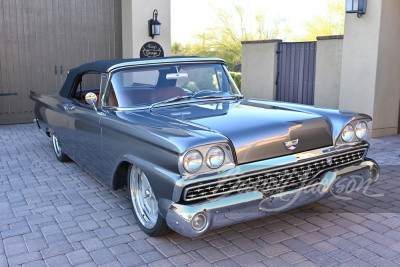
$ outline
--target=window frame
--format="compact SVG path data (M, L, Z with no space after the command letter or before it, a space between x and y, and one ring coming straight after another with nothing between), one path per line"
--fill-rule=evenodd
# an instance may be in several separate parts
M98 108L100 107L101 103L100 101L101 97L101 78L103 74L102 72L94 71L89 71L81 73L79 76L78 75L74 81L72 88L68 97L71 100L76 104L82 107L91 109L91 105L84 103L81 102L79 98L78 100L75 96L79 86L82 82L83 80L82 78L86 75L94 74L98 74L100 75L100 79L98 95ZM89 91L86 93L91 92L90 89L86 89ZM87 90L81 90L81 92L85 92ZM92 92L96 92L94 91L92 90Z
M113 69L108 73L107 72L108 77L106 85L99 104L99 108L106 110L114 111L133 110L144 110L149 109L152 105L127 107L107 106L106 102L112 83L111 81L114 74L131 69L144 69L154 67L172 66L179 65L217 65L221 66L222 70L225 74L227 78L228 83L231 88L232 95L227 97L226 99L230 99L235 96L243 98L243 96L230 75L226 67L226 64L219 62L167 62L169 63L152 64L147 66L145 65L138 65L140 66L131 65ZM203 100L196 99L195 101L185 102L186 103L190 103L203 102L210 101L210 99ZM223 99L217 99L220 100L225 100Z

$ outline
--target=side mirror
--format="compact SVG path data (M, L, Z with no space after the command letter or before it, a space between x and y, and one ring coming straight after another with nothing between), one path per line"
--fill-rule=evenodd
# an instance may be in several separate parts
M97 99L98 101L96 94L95 94L91 92L90 92L85 95L85 99L86 103L92 106L93 106L93 108L97 111L96 105Z
M91 105L95 105L97 101L97 97L96 94L95 94L91 92L89 94L88 92L85 96L85 100L87 104Z

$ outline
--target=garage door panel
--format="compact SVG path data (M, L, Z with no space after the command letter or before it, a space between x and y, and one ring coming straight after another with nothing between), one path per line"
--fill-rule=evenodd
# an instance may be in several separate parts
M102 59L122 58L122 39L120 0L72 0L68 1L60 0L1 0L0 5L0 55L0 124L32 122L33 118L33 104L29 97L29 91L33 90L45 94L58 93L65 79L69 69L90 61ZM6 95L4 94L17 93L17 95ZM119 10L117 16L115 10Z

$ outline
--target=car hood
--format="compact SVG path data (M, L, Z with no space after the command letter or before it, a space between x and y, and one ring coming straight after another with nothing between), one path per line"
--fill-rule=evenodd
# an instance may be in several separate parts
M158 115L166 116L182 124L188 123L194 125L216 132L223 135L231 141L235 149L237 160L239 164L292 154L332 145L333 141L331 127L327 120L316 114L293 110L275 106L271 103L264 103L248 100L239 100L237 101L212 101L204 103L174 105L166 107L158 108L152 111ZM288 144L286 147L285 142L289 142L294 140L298 140L297 146Z

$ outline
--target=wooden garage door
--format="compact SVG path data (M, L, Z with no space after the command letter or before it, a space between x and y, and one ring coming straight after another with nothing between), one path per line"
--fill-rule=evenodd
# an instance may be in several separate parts
M58 93L65 79L69 69L84 63L102 59L122 58L121 15L121 0L0 0L0 124L32 122L33 118L33 104L29 97L29 91L33 90L42 93Z

